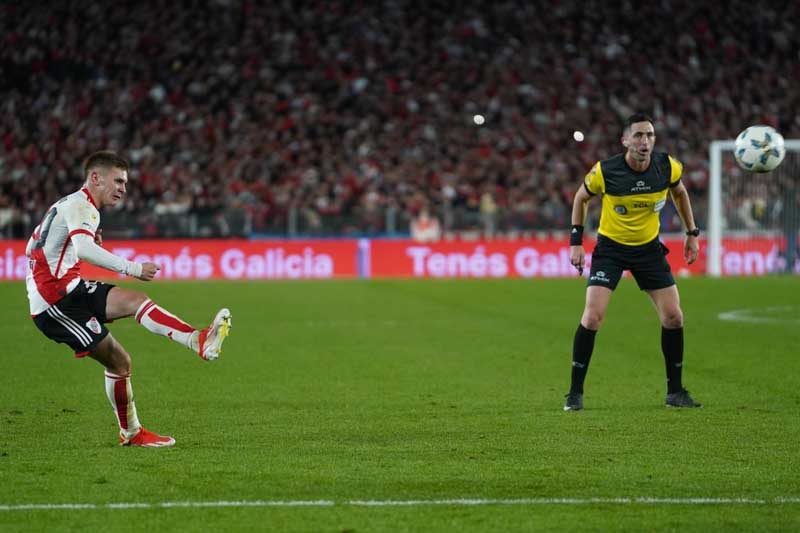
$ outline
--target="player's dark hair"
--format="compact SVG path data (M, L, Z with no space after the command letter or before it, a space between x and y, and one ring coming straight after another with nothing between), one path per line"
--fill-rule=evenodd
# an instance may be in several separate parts
M631 126L632 124L640 122L649 122L654 125L655 123L651 116L641 112L637 112L629 116L625 121L623 127L623 131L627 131Z
M84 164L84 179L88 178L91 170L98 168L115 168L123 170L127 172L129 168L127 160L113 152L109 151L99 151L90 155L86 160Z

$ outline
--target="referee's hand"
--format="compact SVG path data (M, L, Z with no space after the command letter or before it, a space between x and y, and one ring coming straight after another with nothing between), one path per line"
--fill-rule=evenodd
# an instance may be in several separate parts
M684 256L688 264L694 263L697 259L699 254L699 250L698 237L690 235L686 237L684 248Z
M570 248L570 259L571 263L576 269L581 276L582 276L585 263L585 251L583 245L571 245Z

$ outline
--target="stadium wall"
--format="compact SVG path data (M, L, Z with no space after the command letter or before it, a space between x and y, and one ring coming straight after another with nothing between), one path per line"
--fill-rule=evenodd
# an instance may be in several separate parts
M136 240L105 242L105 248L116 254L135 261L153 261L163 266L158 279L224 279L237 280L371 278L502 278L573 277L577 274L569 261L569 247L563 240L473 241L444 241L424 244L409 240L343 239L339 240L276 240L268 241L226 240ZM753 239L723 239L722 275L762 275L780 270L778 264L783 243L780 239L766 237ZM22 280L26 274L25 241L0 241L0 280ZM706 246L703 240L700 260L688 267L683 258L683 238L662 237L670 252L667 257L677 275L700 275L706 273ZM120 276L84 263L81 274L87 279L114 279ZM587 239L586 250L591 250L595 243Z

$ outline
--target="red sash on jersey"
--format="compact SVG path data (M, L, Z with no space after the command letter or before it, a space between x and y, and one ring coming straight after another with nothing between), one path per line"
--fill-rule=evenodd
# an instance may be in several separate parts
M68 270L62 278L56 278L50 271L49 266L42 248L31 251L31 258L34 262L33 267L33 276L37 290L45 301L51 306L67 295L67 288L70 282L80 276L80 260ZM58 263L59 267L69 241L66 241Z

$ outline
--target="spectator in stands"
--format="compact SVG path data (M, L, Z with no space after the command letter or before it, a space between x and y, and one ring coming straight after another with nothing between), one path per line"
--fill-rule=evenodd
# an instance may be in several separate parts
M413 240L423 243L436 242L441 240L442 232L439 220L434 216L432 216L427 206L424 206L413 220L411 224L411 236Z
M242 209L253 231L286 233L294 220L306 220L315 231L382 232L395 208L399 219L409 220L415 209L402 201L409 189L418 188L440 212L445 229L480 228L487 221L479 206L487 186L504 194L494 217L497 232L560 228L571 204L571 184L592 162L586 159L597 150L611 151L609 128L632 108L623 91L631 85L647 87L640 101L663 126L660 139L667 149L684 154L686 184L705 206L708 142L715 138L730 138L749 123L770 123L788 138L800 137L797 91L787 90L798 76L796 52L800 47L800 4L764 5L755 11L741 0L723 5L702 5L686 0L632 7L606 3L561 2L552 9L513 1L422 4L405 1L368 3L262 3L241 1L182 3L129 2L102 9L88 0L72 0L60 3L10 2L0 7L0 191L25 212L28 226L77 179L80 159L98 146L131 146L125 153L141 171L141 194L103 220L112 225L114 216L152 215L166 182L177 184L176 197L190 196L189 227L199 235L221 235L225 210ZM626 49L641 41L659 44L643 69ZM575 158L558 157L577 126L587 135ZM214 200L213 194L238 195L245 189L252 194L235 204ZM632 30L643 17L656 21L643 36ZM472 119L477 113L486 118L481 126ZM153 223L159 232L174 226Z

